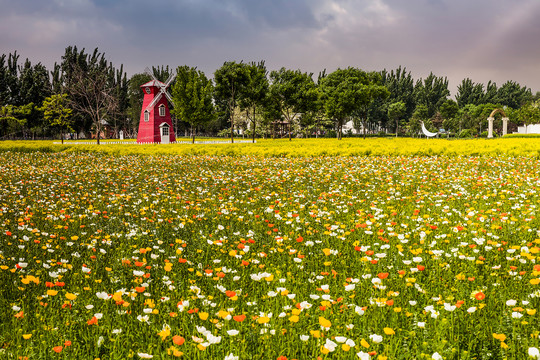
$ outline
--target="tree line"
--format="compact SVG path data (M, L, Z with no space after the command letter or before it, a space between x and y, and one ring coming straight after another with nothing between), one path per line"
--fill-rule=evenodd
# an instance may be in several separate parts
M164 82L174 70L177 75L170 88L174 104L170 107L177 135L198 135L229 136L233 142L235 136L266 137L310 137L329 136L341 138L350 134L352 130L364 137L391 133L396 135L419 136L422 121L431 132L443 129L450 136L468 137L486 135L487 117L496 108L502 108L510 119L510 131L515 131L518 125L540 122L539 92L533 94L531 89L510 80L499 86L491 81L485 85L466 78L459 85L454 99L450 98L447 78L430 74L425 78L414 79L406 68L369 72L353 67L315 74L283 68L269 72L264 62L226 62L209 77L196 67L180 66L175 69L163 66L152 67L153 76ZM0 55L0 139L22 139L49 138L68 133L88 138L117 137L120 130L128 137L136 137L144 94L139 86L151 80L150 74L138 73L128 78L122 66L116 67L96 48L91 54L70 45L50 72L42 63L32 64L28 58L22 63L17 52ZM494 128L500 133L500 114Z

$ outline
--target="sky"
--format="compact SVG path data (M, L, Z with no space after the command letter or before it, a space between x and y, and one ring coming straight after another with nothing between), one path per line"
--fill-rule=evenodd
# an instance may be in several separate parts
M498 86L511 79L532 89L533 94L540 90L540 0L0 0L0 55L17 51L22 60L28 58L34 63L41 62L50 70L55 62L60 62L67 46L76 46L91 53L96 47L118 68L122 63L129 76L144 71L145 67L168 65L174 68L183 65L195 66L210 76L226 61L265 61L269 71L285 67L316 74L325 68L328 73L336 69L351 66L367 71L393 70L402 65L415 79L424 78L431 73L448 78L452 97L462 79L469 78L478 83L496 82Z

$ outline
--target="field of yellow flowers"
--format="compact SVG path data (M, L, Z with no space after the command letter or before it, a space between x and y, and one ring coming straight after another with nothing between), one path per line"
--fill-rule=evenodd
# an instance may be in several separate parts
M0 358L11 359L299 359L540 359L540 165L537 156L540 143L529 139L505 139L472 143L444 142L453 146L443 152L455 156L416 156L405 152L420 144L437 147L441 141L402 141L396 150L372 149L371 156L353 156L362 140L349 141L351 152L337 156L336 148L346 149L348 142L328 141L328 146L306 140L304 157L297 148L300 141L278 144L189 146L191 153L174 153L166 146L107 145L78 152L74 146L48 151L0 151ZM482 157L484 143L501 150ZM34 150L39 145L23 145Z

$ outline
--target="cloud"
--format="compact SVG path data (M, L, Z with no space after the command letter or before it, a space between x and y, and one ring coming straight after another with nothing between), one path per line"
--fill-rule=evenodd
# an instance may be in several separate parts
M401 65L412 71L414 78L425 77L432 71L439 76L448 76L453 89L466 76L478 82L514 80L540 91L540 47L536 46L540 31L537 20L540 14L540 1L524 0L517 2L509 0L276 0L95 0L12 1L1 0L0 29L3 34L0 44L4 54L17 49L22 56L49 66L60 60L66 46L75 45L90 51L97 47L115 64L123 63L130 75L152 65L192 65L211 75L224 61L233 60L257 61L265 59L269 68L276 69L283 66L316 73L325 68L330 72L338 67L354 66L367 70L393 69Z

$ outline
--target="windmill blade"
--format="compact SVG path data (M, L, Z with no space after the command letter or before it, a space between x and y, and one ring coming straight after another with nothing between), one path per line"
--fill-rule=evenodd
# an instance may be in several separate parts
M174 107L174 102L171 95L166 91L164 93L167 98Z
M151 77L154 81L158 81L157 79L151 70L147 67L145 69L145 73L150 76L151 76Z
M176 70L173 70L170 75L168 79L165 82L165 87L168 87L173 80L176 76Z
M162 92L159 92L154 98L151 103L147 106L146 110L149 110L159 101L162 96Z

